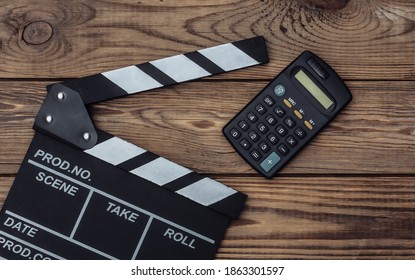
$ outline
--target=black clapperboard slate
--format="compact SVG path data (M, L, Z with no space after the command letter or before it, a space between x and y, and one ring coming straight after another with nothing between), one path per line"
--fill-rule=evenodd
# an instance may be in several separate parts
M86 77L62 82L48 87L48 94L36 118L34 128L35 134L23 162L0 213L0 259L210 259L214 257L230 221L237 218L244 206L246 195L137 146L96 128L91 119L85 106L89 104L165 86L268 62L267 50L263 36L217 46Z

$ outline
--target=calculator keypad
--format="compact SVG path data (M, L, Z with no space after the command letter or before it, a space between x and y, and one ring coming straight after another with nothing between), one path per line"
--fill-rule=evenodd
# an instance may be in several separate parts
M242 153L242 156L251 158L250 163L256 165L255 167L259 170L266 173L270 171L281 161L290 157L299 146L309 139L306 137L313 134L314 125L304 118L303 112L296 103L292 104L292 98L286 98L289 94L289 88L280 84L276 86L278 94L274 92L260 95L256 98L236 117L227 125L228 129L229 139L234 139L240 147L244 150L246 154ZM282 88L284 88L284 94L280 93ZM233 143L234 147L237 144Z

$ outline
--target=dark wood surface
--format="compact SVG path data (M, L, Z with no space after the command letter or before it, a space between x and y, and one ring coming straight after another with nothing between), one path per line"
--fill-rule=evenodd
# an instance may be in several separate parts
M241 217L230 225L217 257L224 258L300 259L415 259L415 1L399 0L363 1L353 0L237 1L233 0L139 1L126 0L102 1L15 0L1 2L0 15L0 207L4 201L33 135L31 127L46 94L45 85L67 79L79 77L262 34L266 39L270 57L268 64L93 105L90 110L98 127L246 193L249 197ZM278 73L305 48L313 51L329 62L349 86L354 98L347 108L291 162L272 180L263 179L239 157L221 134L222 127Z

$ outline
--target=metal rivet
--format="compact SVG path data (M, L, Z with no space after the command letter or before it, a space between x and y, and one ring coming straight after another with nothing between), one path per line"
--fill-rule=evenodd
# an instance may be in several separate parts
M53 122L53 117L51 115L47 115L45 119L48 124L49 122L49 124Z
M91 136L89 132L85 132L83 135L83 139L86 141L88 141L89 140Z
M61 100L65 99L65 93L64 92L60 92L57 94L57 98L60 100Z

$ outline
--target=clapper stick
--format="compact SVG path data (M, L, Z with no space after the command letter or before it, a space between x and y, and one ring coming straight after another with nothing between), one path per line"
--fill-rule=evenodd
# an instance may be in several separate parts
M213 258L231 220L238 217L244 206L246 195L207 177L157 155L149 151L96 128L91 119L85 105L217 74L267 62L268 57L264 39L260 37L248 39L162 59L48 86L48 94L35 120L35 135L0 214L0 257L7 259L204 259Z
M188 53L160 59L154 61L110 71L95 75L63 82L62 84L79 93L84 103L87 104L94 103L105 100L162 87L239 69L268 62L268 55L264 38L260 36L253 38L212 47Z

